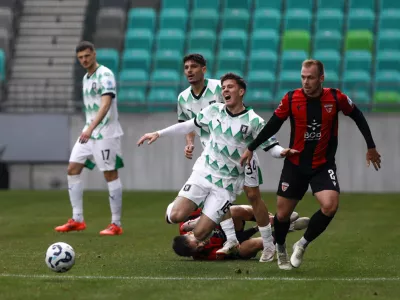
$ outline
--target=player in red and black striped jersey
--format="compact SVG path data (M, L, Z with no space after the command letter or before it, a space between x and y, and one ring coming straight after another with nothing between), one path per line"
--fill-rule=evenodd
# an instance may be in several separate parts
M366 156L368 167L372 163L377 171L380 167L381 161L373 140L369 126L363 114L355 105L349 97L337 89L322 87L324 79L324 68L322 62L315 60L307 60L303 62L301 73L302 88L287 93L269 121L241 157L241 164L249 161L252 156L252 152L264 141L278 132L285 120L289 118L291 123L290 148L297 150L299 153L285 159L277 194L277 212L274 218L277 251L278 257L278 266L282 269L289 269L300 266L307 245L321 234L329 224L338 209L340 188L336 173L335 155L338 143L338 115L340 111L354 120L366 141L368 150ZM293 247L294 251L289 261L286 249L285 242L289 226L289 216L306 192L309 185L320 204L320 209L311 218L309 227L302 238Z

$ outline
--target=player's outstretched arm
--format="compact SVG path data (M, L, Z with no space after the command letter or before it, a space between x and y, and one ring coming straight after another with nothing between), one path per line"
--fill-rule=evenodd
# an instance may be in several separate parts
M194 145L194 141L196 133L194 132L189 132L185 137L186 141L186 145L184 149L184 153L186 158L191 159L192 159L193 155Z

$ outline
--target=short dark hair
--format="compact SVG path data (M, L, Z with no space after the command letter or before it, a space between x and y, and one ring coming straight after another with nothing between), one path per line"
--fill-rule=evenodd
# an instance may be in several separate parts
M92 43L88 41L81 41L76 47L76 53L89 49L92 51L94 51L95 48L93 43Z
M173 242L172 247L176 254L180 256L189 257L193 255L194 253L193 249L189 246L189 243L187 239L187 236L183 235L179 235L181 236L176 236L173 240Z
M319 60L313 59L308 59L304 61L303 60L302 66L305 67L311 67L312 65L316 65L320 76L324 75L324 67L323 63Z
M235 80L238 85L245 90L246 90L247 86L246 83L242 77L234 73L230 73L232 72L228 73L227 73L220 77L221 84L222 86L223 82L230 79Z
M184 55L183 62L184 65L187 61L191 60L201 65L202 66L206 66L206 59L200 54L196 53L192 53L185 56Z

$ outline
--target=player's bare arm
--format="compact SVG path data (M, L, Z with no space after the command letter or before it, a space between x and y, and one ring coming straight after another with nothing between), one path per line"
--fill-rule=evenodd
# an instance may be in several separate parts
M193 159L194 141L196 133L195 132L191 132L185 136L186 141L186 145L184 149L185 157L189 159Z
M109 110L112 102L112 96L110 95L103 95L101 99L101 105L99 110L96 116L87 129L83 132L82 133L79 140L82 143L87 143L90 138L94 129L97 127L104 118Z

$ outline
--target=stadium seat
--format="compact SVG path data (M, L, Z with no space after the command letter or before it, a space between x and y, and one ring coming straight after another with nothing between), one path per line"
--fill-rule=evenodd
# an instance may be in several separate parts
M344 17L343 12L339 10L329 9L325 9L323 10L319 10L317 14L316 26L316 30L318 31L327 30L336 30L340 32L342 32L343 26L343 21Z
M159 70L155 69L152 74L150 79L152 87L163 88L172 88L176 89L180 81L180 76L178 72L177 71L169 70ZM175 95L175 99L176 97L178 95Z
M6 76L6 63L5 54L3 49L0 49L0 82L3 82L5 80Z
M314 41L314 51L326 50L330 50L341 51L343 38L340 32L338 31L319 31L315 34Z
M397 70L389 70L387 71L377 71L376 73L374 85L374 90L377 91L387 91L396 92L400 93L400 72Z
M189 4L190 0L162 0L161 3L161 10L175 8L182 9L186 11L190 10L189 9Z
M400 49L400 30L382 30L378 32L377 43L377 48L379 54L379 51L388 50L396 50Z
M119 87L121 88L128 89L135 89L136 91L145 92L147 88L147 84L149 77L148 72L147 72L143 70L125 69L120 72L119 77Z
M290 30L292 31L288 31L284 32L283 39L282 44L283 42L282 49L285 50L302 50L306 52L307 53L309 53L310 49L310 39L311 41L310 35L307 31L297 30Z
M311 31L312 17L312 15L310 11L303 9L289 9L291 10L287 10L285 17L285 30L300 30Z
M134 8L129 11L128 16L128 26L127 24L128 29L148 29L152 32L154 32L156 21L156 13L153 9L149 8Z
M118 92L118 111L122 113L140 112L144 112L147 108L143 106L146 102L145 94L146 93L142 91L134 88L121 88ZM142 106L134 106L134 104L141 104Z
M390 10L400 10L400 2L396 0L380 0L379 3L380 3L380 7L381 11Z
M302 62L308 58L307 52L298 50L299 51L293 50L287 50L282 52L282 55L281 70L290 71L296 71L298 74L298 80L300 77L300 71L302 64Z
M254 88L247 90L245 95L244 100L245 105L262 104L270 104L272 108L268 109L271 110L275 107L271 90L265 89L259 89Z
M279 86L278 93L281 95L277 95L279 99L280 98L284 96L284 92L282 95L280 91L285 90L287 92L290 90L296 89L300 87L301 87L301 75L300 68L297 69L299 70L293 71L282 71L279 76Z
M216 43L216 33L210 30L193 30L189 33L188 40L188 47L189 49L193 49L206 48L212 50L210 51L214 51Z
M255 0L255 6L256 10L261 9L273 9L279 11L281 11L283 1L279 0L267 0L269 1L261 0Z
M176 51L166 50L161 50L156 53L154 61L154 68L159 70L163 69L172 70L179 72L181 72L183 69L180 53Z
M224 74L229 73L234 73L238 75L243 77L244 75L243 71L242 70L228 69L221 69L216 71L214 77L212 78L220 79Z
M277 51L279 42L279 36L276 30L265 30L259 29L254 31L253 30L253 34L251 36L251 51L264 50L271 50L275 52Z
M277 65L277 52L269 50L255 50L251 52L249 60L249 64L248 69L251 71L258 71L267 70L271 72L275 72Z
M200 9L198 10L193 10L191 14L190 22L191 24L190 26L192 30L201 30L199 29L206 30L210 30L216 33L219 21L219 15L217 11L216 10L204 9Z
M346 37L346 47L345 45L346 50L363 50L372 51L373 47L373 34L369 31L363 31L359 30L361 31L348 31Z
M377 105L377 106L373 107L373 111L378 112L388 112L399 111L400 107L400 93L394 92L375 92L373 100L375 105L376 103ZM395 105L397 106L393 107L388 107L390 108L383 107L379 107L378 105L384 105L384 104Z
M272 72L263 70L259 70L257 71L250 71L248 74L247 78L248 84L248 88L249 90L256 89L267 89L271 92L274 88L275 84L275 72Z
M245 31L243 30L223 30L220 35L220 49L223 50L237 50L246 51L247 45L247 35Z
M101 30L106 29L110 30L113 29L121 31L125 31L126 17L126 12L121 8L110 8L106 7L108 8L103 8L99 10L96 20L96 31L100 31Z
M286 0L286 8L289 9L302 9L311 11L313 8L313 0Z
M180 53L182 53L184 46L185 35L183 31L182 30L172 29L161 29L157 35L157 50L175 50L179 52Z
M347 0L349 7L349 9L367 9L373 11L375 11L375 0Z
M97 31L94 35L94 44L95 44L97 48L111 48L115 49L120 52L121 51L124 39L125 32L121 32L117 30L100 30L102 31Z
M279 31L280 29L281 19L281 15L280 11L276 10L268 10L262 9L264 10L257 10L254 12L253 23L253 30L270 30Z
M237 70L242 74L244 73L246 58L244 52L239 50L227 50L219 52L217 59L217 72L220 70L226 70L230 69Z
M340 82L339 79L338 73L329 69L325 68L324 72L324 82L323 86L326 87L338 88ZM325 63L324 66L325 67Z
M375 21L375 15L374 11L370 10L362 9L355 9L349 11L348 20L348 30L368 30L372 32L374 31Z
M159 112L170 111L176 108L177 94L177 89L175 88L169 88L167 87L163 88L153 87L152 89L151 87L148 97L148 106L149 104L148 111L151 112Z
M100 0L100 7L118 7L123 9L126 10L128 6L129 2L129 0Z
M193 11L205 9L215 10L217 12L221 11L220 10L220 1L210 0L193 0Z
M399 20L400 16L400 10L386 10L382 12L381 11L379 22L379 27L381 30L384 29L392 29L399 30L400 28L398 20Z
M223 0L222 2L225 10L228 9L243 9L248 10L251 8L252 4L252 0Z
M247 32L249 25L250 15L248 11L243 9L225 9L225 10L222 17L222 28L225 29L229 29L246 30Z
M343 90L345 93L349 93L353 91L362 90L368 90L370 86L371 78L369 72L363 71L349 71L343 73Z
M139 49L149 51L153 50L152 49L154 37L152 32L148 29L130 29L126 32L125 39L125 49Z
M163 10L162 10L159 17L160 21L160 29L178 29L186 31L187 25L188 14L185 10L181 9L165 9Z
M400 70L400 52L398 49L397 51L393 50L382 50L377 53L376 63L376 67L377 71L390 70Z
M119 53L117 50L113 49L103 49L99 48L101 49L96 49L96 53L97 61L111 70L115 75L115 77L118 73L119 67Z
M337 74L340 72L341 58L340 52L335 50L317 50L319 51L315 51L313 56L311 58L316 59L322 61L324 65L325 70L329 70L334 73Z
M129 69L142 70L146 72L149 72L151 63L151 59L150 52L149 52L145 50L137 50L125 49L122 56L122 69Z
M361 70L363 71L370 72L371 70L372 58L371 52L363 50L350 50L345 52L345 59L344 72L351 71Z
M371 109L367 106L372 103L371 102L371 97L369 93L366 89L356 89L345 92L348 96L357 106L361 111L368 111Z
M342 12L344 11L344 0L334 0L336 1L328 0L318 0L317 5L318 10L324 9L335 10Z

